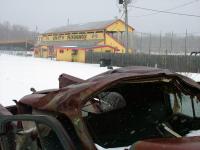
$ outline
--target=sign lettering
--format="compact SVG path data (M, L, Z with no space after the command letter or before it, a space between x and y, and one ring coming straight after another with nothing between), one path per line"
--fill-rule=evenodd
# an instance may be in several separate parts
M104 37L103 38L103 33L81 33L73 34L70 33L66 34L54 34L46 36L44 36L42 37L42 41L59 41L74 40L90 40L99 39L103 39Z
M76 35L70 34L72 35L68 35L67 38L69 40L86 40L87 39L87 35L85 34L74 34Z

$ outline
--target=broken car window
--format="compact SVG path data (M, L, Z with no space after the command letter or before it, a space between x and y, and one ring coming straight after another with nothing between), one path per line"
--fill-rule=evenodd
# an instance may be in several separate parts
M172 109L174 113L181 113L188 116L193 117L194 117L194 114L192 114L195 113L195 117L200 117L200 110L199 112L200 103L196 96L195 97L189 96L191 95L186 95L183 93L173 93L175 94L170 94L170 100ZM193 111L193 109L192 102L194 105L194 113Z
M175 93L176 94L170 94L170 100L172 109L174 113L181 113L185 115L187 115L191 117L193 117L193 112L192 108L191 97L188 95L182 94L184 93L179 94Z
M199 119L200 115L200 102L197 98L196 96L194 99L194 106L196 117L198 117Z
M6 123L5 128L6 126L6 134L3 139L4 143L5 141L6 149L11 150L41 150L45 149L50 150L58 149L61 150L63 149L62 145L59 140L56 133L49 127L46 125L39 123L41 124L38 124L32 121L14 121Z

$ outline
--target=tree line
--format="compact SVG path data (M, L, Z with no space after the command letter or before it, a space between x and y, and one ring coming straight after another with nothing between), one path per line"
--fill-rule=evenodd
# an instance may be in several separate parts
M0 41L4 41L21 40L28 40L35 41L37 38L38 33L34 31L30 31L28 28L28 27L22 25L12 24L11 24L8 21L6 22L1 23L0 21Z

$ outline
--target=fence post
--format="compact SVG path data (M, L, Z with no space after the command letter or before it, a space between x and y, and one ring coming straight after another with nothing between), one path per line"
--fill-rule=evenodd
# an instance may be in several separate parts
M171 34L171 35L170 48L171 46L171 54L173 51L173 31Z
M168 51L166 47L165 58L165 70L167 67L167 61Z
M159 47L159 53L160 55L162 44L162 35L160 30L160 34Z
M149 53L148 66L151 66L150 62L151 52L151 43L152 45L151 41L152 43L151 38L151 32L150 34L149 37L150 35L149 40Z
M93 65L93 51L91 51L91 62Z
M185 59L186 63L185 61L187 69L186 69L188 72L188 64L187 51L187 30L186 28L185 39Z
M121 65L123 68L124 64L124 53L121 53Z
M186 28L185 39L185 57L187 54L187 30Z
M140 45L140 52L142 52L142 46L143 36L142 38L143 34L141 31Z

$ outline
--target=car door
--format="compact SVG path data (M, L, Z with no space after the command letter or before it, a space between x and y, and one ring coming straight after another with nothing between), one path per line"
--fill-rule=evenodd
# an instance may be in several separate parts
M55 149L64 150L72 150L74 149L74 145L72 143L70 138L60 123L54 118L50 116L40 115L10 115L8 116L0 116L0 135L1 149L4 150L51 150Z

